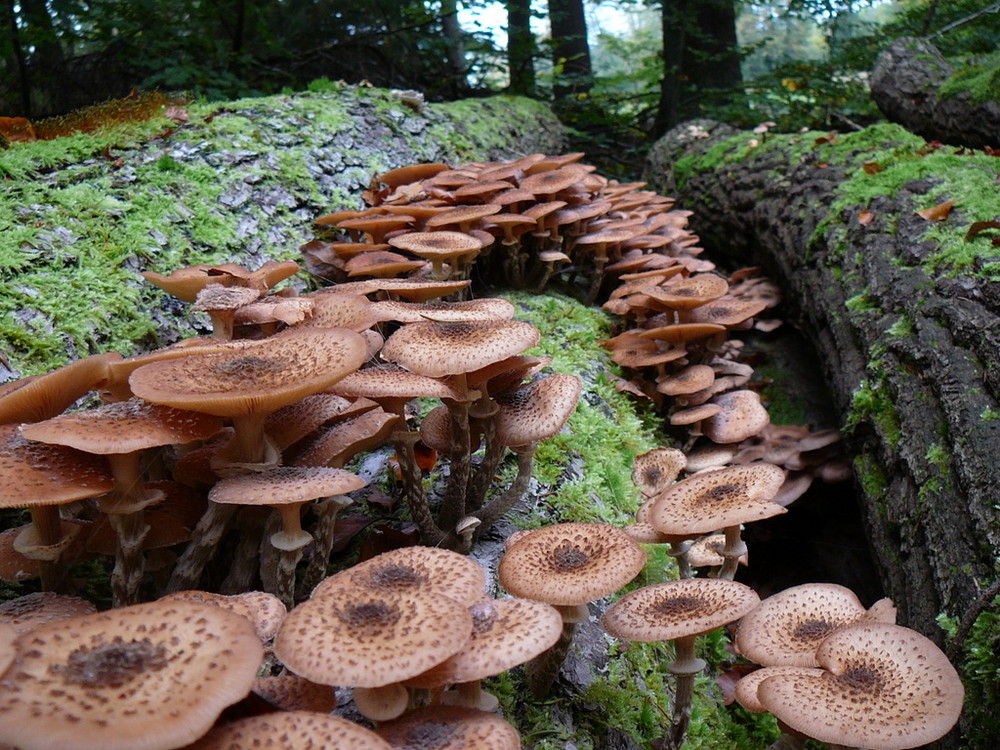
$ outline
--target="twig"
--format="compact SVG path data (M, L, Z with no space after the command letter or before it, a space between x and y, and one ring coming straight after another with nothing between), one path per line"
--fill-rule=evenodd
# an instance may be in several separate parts
M982 592L973 605L964 615L954 636L947 647L946 655L952 661L962 648L967 637L979 616L992 602L1000 593L1000 578L997 578L986 590Z
M1000 2L996 2L991 5L981 9L974 13L948 24L926 37L928 40L933 39L957 27L988 13L995 13L1000 11Z

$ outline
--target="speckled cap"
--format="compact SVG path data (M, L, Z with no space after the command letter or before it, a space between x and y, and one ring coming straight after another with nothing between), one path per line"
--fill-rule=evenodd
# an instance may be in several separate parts
M470 682L498 674L528 661L554 645L562 633L563 622L558 610L546 603L524 599L508 598L497 600L481 600L470 607L473 623L472 636L461 650L435 667L406 682L409 686L427 688Z
M372 303L373 310L381 320L391 320L407 323L424 321L449 322L457 322L479 320L496 320L513 318L515 311L514 305L504 299L485 297L465 301L453 302L410 303L399 301L379 301Z
M90 602L79 597L49 592L34 592L0 603L0 623L10 624L19 635L42 625L96 612L96 607Z
M818 649L817 661L824 671L820 674L808 676L785 675L765 678L756 691L760 703L780 720L797 731L821 741L874 750L893 750L918 747L939 739L955 725L961 713L964 696L964 688L956 670L933 642L915 631L896 625L876 623L851 624L831 634Z
M521 745L517 732L507 721L497 714L470 708L439 705L412 710L399 718L380 725L376 732L393 747L402 750L517 750Z
M44 625L16 639L17 656L0 685L0 739L24 750L150 750L183 746L206 733L223 709L247 695L263 656L263 649L248 620L218 607L191 602L166 601L124 607Z
M623 640L644 642L663 641L705 633L737 620L755 607L760 601L758 595L746 585L724 579L690 578L656 584L638 589L626 595L612 605L601 618L602 627L610 634Z
M430 669L461 649L471 635L472 619L467 606L445 596L415 591L393 593L346 586L338 591L330 590L301 604L291 611L283 623L274 642L274 653L290 670L315 682L346 687L371 688L405 680Z
M345 719L327 714L305 711L281 711L242 719L222 725L191 746L188 750L257 750L261 748L280 748L284 750L311 750L315 748L325 748L340 750L391 750L391 746L372 731Z
M673 485L656 498L649 515L649 522L667 534L708 533L732 526L785 513L786 509L770 500L778 491L784 481L784 471L779 467L762 462L709 471L695 475Z
M437 547L413 546L389 551L357 564L351 568L328 578L316 586L311 595L315 598L333 595L340 597L346 596L346 589L360 588L375 592L398 593L415 593L424 592L448 597L467 607L482 599L485 585L485 573L481 565L468 556Z
M299 710L326 713L333 711L337 704L336 690L332 686L319 684L293 674L259 676L253 683L252 692L271 705L283 711Z
M275 635L281 623L287 614L287 609L283 602L275 595L260 591L251 591L238 594L227 595L197 590L186 590L170 593L157 601L177 600L208 604L228 610L245 618L252 623L255 632L262 642L270 641Z
M494 399L499 408L493 419L496 438L503 446L521 446L551 438L560 431L575 409L580 398L581 386L580 379L573 375L561 374L538 379L520 387L496 395Z
M221 479L209 492L209 501L226 504L276 506L294 503L302 503L318 498L349 493L366 485L365 480L346 470L320 466L283 466L265 471Z
M644 496L651 497L660 494L674 481L686 465L686 458L683 452L675 448L657 447L635 457L633 461L632 474L632 481Z
M786 666L817 667L816 652L823 640L837 628L855 621L866 615L866 609L851 590L837 584L823 583L811 583L788 588L763 600L758 607L741 621L736 640L740 652L750 660L766 666Z
M514 596L565 606L585 604L615 592L633 579L643 569L646 559L645 551L623 531L610 525L585 523L561 523L530 531L507 548L499 565L498 573L500 584Z
M824 671L817 668L784 666L771 666L758 669L743 677L736 683L734 690L734 697L741 706L754 713L762 713L768 711L757 699L757 689L762 681L770 677L782 675L813 676L820 675Z
M767 410L763 407L759 394L749 390L736 390L724 393L714 398L713 403L722 408L719 412L705 420L702 425L703 434L715 443L738 443L758 433L769 425L770 419Z

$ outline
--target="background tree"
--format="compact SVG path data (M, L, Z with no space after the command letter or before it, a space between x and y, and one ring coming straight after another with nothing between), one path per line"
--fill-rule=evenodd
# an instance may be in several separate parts
M536 82L534 63L536 48L534 33L530 26L531 13L530 0L505 0L507 15L507 65L509 73L509 91L514 94L531 95L535 92Z
M551 31L551 53L554 71L553 80L553 97L557 102L570 96L589 92L593 86L593 73L583 0L548 0L548 12Z

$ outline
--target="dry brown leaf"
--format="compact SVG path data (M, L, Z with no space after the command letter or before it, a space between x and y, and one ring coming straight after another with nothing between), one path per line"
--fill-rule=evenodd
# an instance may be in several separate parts
M976 222L971 225L965 236L965 241L970 241L980 234L982 232L989 229L1000 229L1000 221L979 221L981 222Z
M876 213L868 209L864 209L859 213L858 218L858 222L863 226L867 226L875 219Z
M956 201L950 200L932 207L915 212L920 216L926 220L933 221L943 221L949 216Z
M880 173L884 169L880 163L876 162L867 162L862 164L862 168L866 174L872 175Z

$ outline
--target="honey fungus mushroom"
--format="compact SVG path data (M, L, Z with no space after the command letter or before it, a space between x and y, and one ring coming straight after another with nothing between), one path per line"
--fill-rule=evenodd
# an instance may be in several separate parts
M264 747L280 747L286 750L308 750L312 748L327 748L339 750L391 750L392 746L370 730L340 717L317 712L297 710L272 713L240 719L220 726L184 750L253 750Z
M96 613L41 626L20 636L15 643L16 657L0 684L0 742L8 742L23 750L166 750L186 745L206 733L223 709L248 694L264 651L248 620L218 607L190 602L153 602Z

